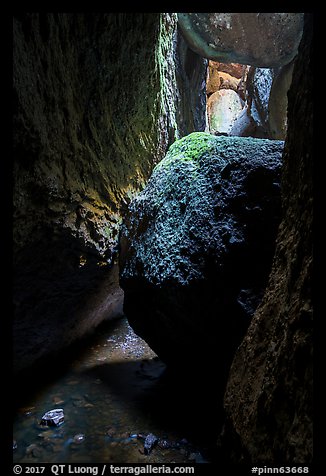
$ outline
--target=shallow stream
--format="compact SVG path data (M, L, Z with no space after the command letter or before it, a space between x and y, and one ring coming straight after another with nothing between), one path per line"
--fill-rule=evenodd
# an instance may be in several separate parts
M70 358L65 366L51 378L40 379L36 388L25 388L24 395L20 395L18 407L15 412L13 434L13 459L15 463L29 462L42 463L100 463L104 462L121 463L173 463L206 462L205 449L199 442L204 438L197 438L199 430L195 428L194 415L191 398L187 399L187 391L182 385L178 388L178 379L167 378L165 366L143 340L134 333L126 319L122 318L102 326L87 342L87 346ZM40 421L46 411L62 408L64 412L64 422L56 427L41 426ZM159 440L148 454L144 454L144 443L146 436L152 432Z

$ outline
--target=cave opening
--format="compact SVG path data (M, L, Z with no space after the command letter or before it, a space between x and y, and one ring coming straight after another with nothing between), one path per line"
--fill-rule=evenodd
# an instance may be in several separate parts
M280 185L284 144L288 131L288 97L302 28L303 14L237 14L236 22L272 22L285 34L284 21L293 26L293 52L283 49L275 52L286 57L271 61L272 47L257 61L239 63L239 55L223 63L214 56L210 41L193 45L199 31L189 34L191 14L160 14L43 14L18 14L14 21L15 161L15 306L14 339L15 378L13 454L15 462L53 462L212 463L221 461L248 462L259 458L232 419L241 398L236 389L237 378L247 371L240 366L242 343L257 306L262 301L271 271L281 213ZM232 14L211 14L210 26L229 33ZM42 425L42 415L53 409L64 412L64 424ZM264 347L269 357L278 353L277 343L264 340L261 327L254 351ZM255 444L265 437L264 421L259 421L261 432ZM238 374L228 377L234 357ZM234 389L235 401L226 390L227 384ZM200 50L203 44L211 48L210 55ZM210 14L193 14L201 21ZM305 323L311 315L305 306Z
M280 140L285 140L287 128L287 96L292 80L293 62L283 67L269 68L260 68L255 66L236 63L225 63L209 60L207 69L206 90L206 124L205 131L217 135L222 135L264 138Z

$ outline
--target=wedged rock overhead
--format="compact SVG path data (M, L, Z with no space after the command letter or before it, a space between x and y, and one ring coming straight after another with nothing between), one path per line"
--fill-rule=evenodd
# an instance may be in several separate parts
M296 55L302 34L303 24L303 13L178 13L178 22L185 38L191 48L200 55L208 59L224 63L238 63L252 65L257 67L270 68L279 67L290 63Z
M210 362L222 386L223 375L259 301L270 269L279 217L280 191L279 185L283 142L248 138L217 137L204 133L193 133L173 143L164 159L156 166L146 187L130 204L128 216L122 226L120 242L120 283L125 293L124 310L132 327L164 361L174 366L186 361L190 369Z

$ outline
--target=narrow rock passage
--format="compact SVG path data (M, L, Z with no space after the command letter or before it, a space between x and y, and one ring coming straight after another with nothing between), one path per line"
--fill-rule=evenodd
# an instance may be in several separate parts
M178 396L171 394L171 382L167 383L165 366L143 340L134 334L127 321L123 318L107 324L103 332L103 327L90 339L88 348L78 354L61 374L54 377L52 382L40 386L21 403L14 420L13 439L14 437L13 456L14 462L56 463L105 462L119 463L124 462L135 463L204 462L200 451L186 439L186 429L182 432L182 421L177 421L178 405ZM62 407L65 417L64 423L56 427L41 426L40 421L44 412ZM151 433L158 438L158 442L148 454L144 451L145 437ZM170 405L175 398L175 406Z

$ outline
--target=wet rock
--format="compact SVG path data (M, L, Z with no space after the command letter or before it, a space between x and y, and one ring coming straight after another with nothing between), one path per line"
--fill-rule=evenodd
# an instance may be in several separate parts
M40 425L47 426L58 426L64 422L64 414L63 409L55 409L47 412L42 416L40 423Z
M178 20L182 33L192 49L198 54L211 60L226 63L233 62L267 68L275 67L287 64L295 57L302 34L303 24L303 13L178 13Z
M116 431L112 428L108 428L106 431L106 436L108 436L110 438L114 438L115 432Z
M30 444L26 449L26 454L27 456L31 456L37 458L41 456L42 454L42 449L38 446L35 444Z
M207 362L214 363L216 373L226 368L232 355L248 325L253 311L252 306L243 305L244 296L247 303L257 303L266 284L272 258L280 211L280 177L283 142L248 138L218 137L203 133L193 133L172 145L165 159L157 165L147 186L130 204L129 213L121 229L120 282L125 294L124 310L131 326L144 339L163 361L174 366L186 361L186 367L205 369ZM242 290L249 290L245 296Z
M228 89L225 89L214 92L209 98L207 102L207 110L209 130L210 134L228 134L237 118L240 114L243 108L243 104L239 96L235 91Z
M35 407L36 406L31 406L29 407L24 407L19 409L18 412L22 414L24 414L24 416L30 416L34 413Z
M15 440L13 440L13 451L17 449L18 448L17 441Z
M149 455L154 447L156 446L159 440L158 437L151 433L146 436L144 444L144 453L145 455Z
M158 446L163 449L167 449L171 448L172 445L171 444L167 439L159 439Z
M45 428L45 430L38 434L38 437L43 439L44 441L49 442L53 437L53 431L51 430L46 430Z
M76 434L73 438L73 443L77 444L81 444L85 439L85 435L83 434Z
M53 396L52 400L54 404L59 405L65 402L64 401L60 396Z

